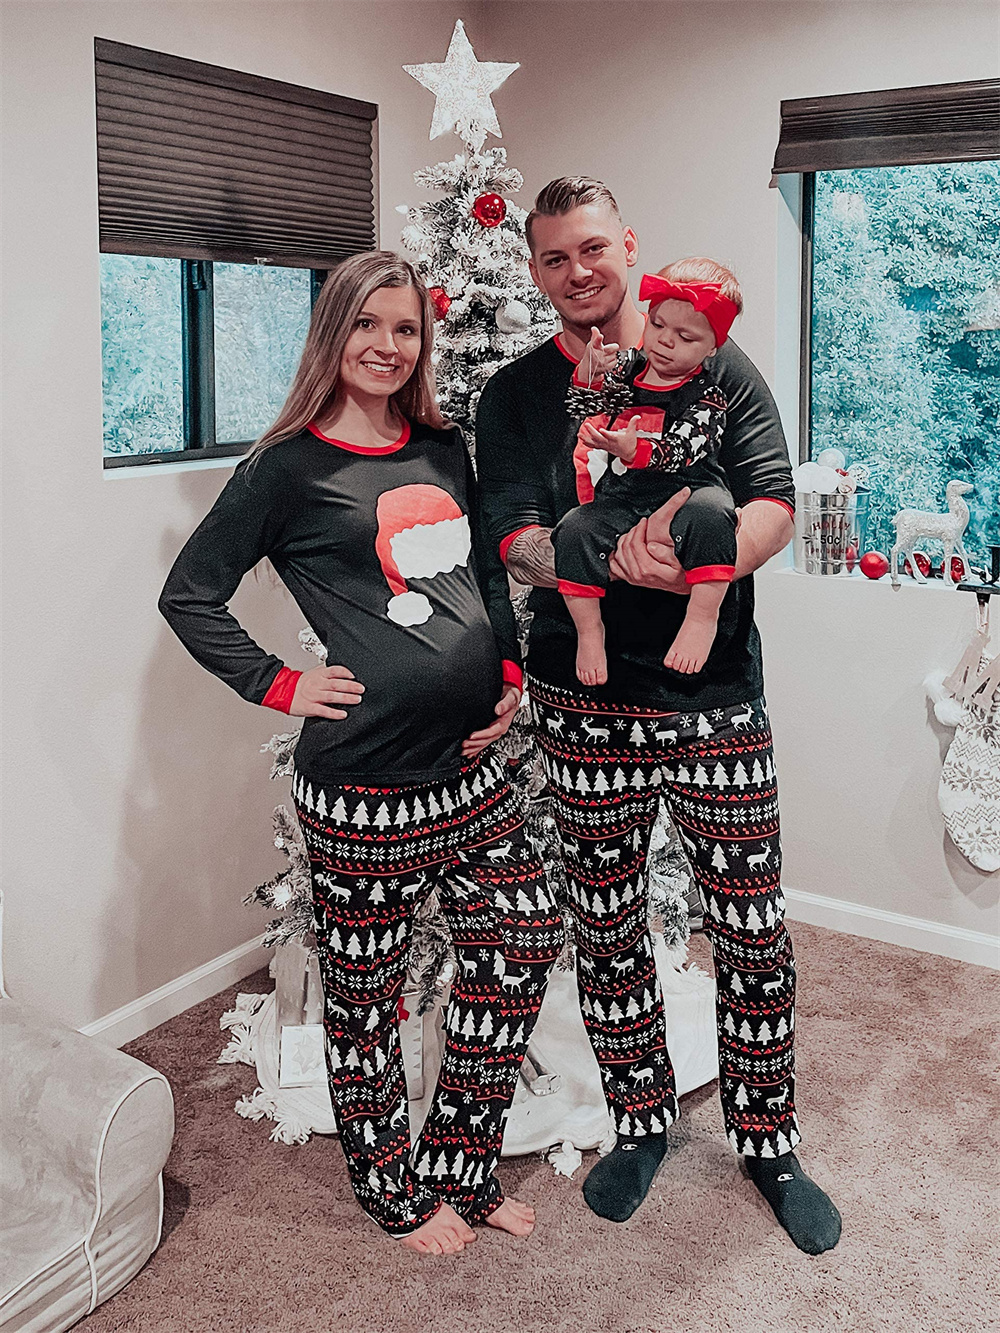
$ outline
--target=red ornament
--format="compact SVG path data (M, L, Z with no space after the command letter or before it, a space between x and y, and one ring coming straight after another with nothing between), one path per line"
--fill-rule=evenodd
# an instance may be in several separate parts
M849 545L845 553L845 561L848 571L852 572L855 565L858 559L858 552L856 546Z
M932 567L931 559L924 553L918 551L914 553L914 560L918 570L925 579L930 575ZM908 557L904 562L904 572L912 577L913 573Z
M448 312L451 304L451 299L444 289L437 286L428 288L428 290L437 319L444 319Z
M498 226L506 218L507 206L502 197L494 193L484 193L475 200L472 209L472 215L482 226L490 228Z
M951 581L956 584L965 580L965 568L960 557L956 556L952 556L951 561Z
M889 570L889 562L885 556L879 552L871 551L864 554L861 558L859 565L863 574L870 579L877 580L884 576Z

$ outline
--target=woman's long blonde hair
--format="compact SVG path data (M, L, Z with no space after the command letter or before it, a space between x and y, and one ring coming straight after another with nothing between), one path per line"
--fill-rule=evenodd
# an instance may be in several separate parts
M252 464L264 450L303 431L310 422L322 417L332 404L337 391L344 349L360 311L373 291L386 287L412 287L417 293L421 311L421 349L411 378L389 399L398 412L410 420L436 428L445 425L436 401L436 384L431 360L434 312L427 290L410 263L392 251L371 251L350 257L330 273L316 301L301 359L287 397L274 423L260 436L247 456Z

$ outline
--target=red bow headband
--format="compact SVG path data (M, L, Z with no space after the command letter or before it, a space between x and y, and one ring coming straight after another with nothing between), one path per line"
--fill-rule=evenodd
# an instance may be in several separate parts
M704 315L713 331L717 346L721 346L726 340L729 331L739 312L737 305L730 299L721 294L721 284L704 282L672 282L659 276L649 274L642 276L639 293L639 301L651 301L651 307L666 299L674 299L690 303L694 309Z

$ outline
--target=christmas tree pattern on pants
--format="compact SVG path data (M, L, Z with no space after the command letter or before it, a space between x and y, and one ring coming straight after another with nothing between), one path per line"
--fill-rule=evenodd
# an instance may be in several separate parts
M325 1026L330 1091L352 1184L363 1209L390 1234L405 1235L427 1220L445 1200L471 1223L482 1222L504 1199L494 1174L521 1061L539 1010L548 974L562 944L562 923L499 760L487 756L448 781L402 788L330 787L297 775L292 790L311 865L316 936L325 997ZM459 961L446 1018L446 1044L437 1089L423 1130L411 1154L406 1087L398 1035L399 1003L405 979L415 910L436 886Z
M666 1046L663 1009L647 926L645 863L661 791L688 855L702 898L716 965L721 1098L727 1134L733 1149L744 1155L776 1156L791 1150L800 1139L795 1111L793 1044L795 974L790 940L783 924L777 796L769 724L763 699L703 713L668 714L573 693L531 680L530 695L559 827L576 927L579 986L583 1018L601 1070L606 1097L618 1133L634 1137L660 1132L679 1115L673 1075Z

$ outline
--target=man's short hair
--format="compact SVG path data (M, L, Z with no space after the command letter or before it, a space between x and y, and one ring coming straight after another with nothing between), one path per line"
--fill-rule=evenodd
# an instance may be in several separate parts
M537 195L533 208L526 218L525 229L529 249L534 250L532 232L535 219L542 216L558 216L566 214L575 208L595 203L606 203L620 223L621 215L616 201L609 188L602 182L593 178L579 176L558 178L548 183Z

